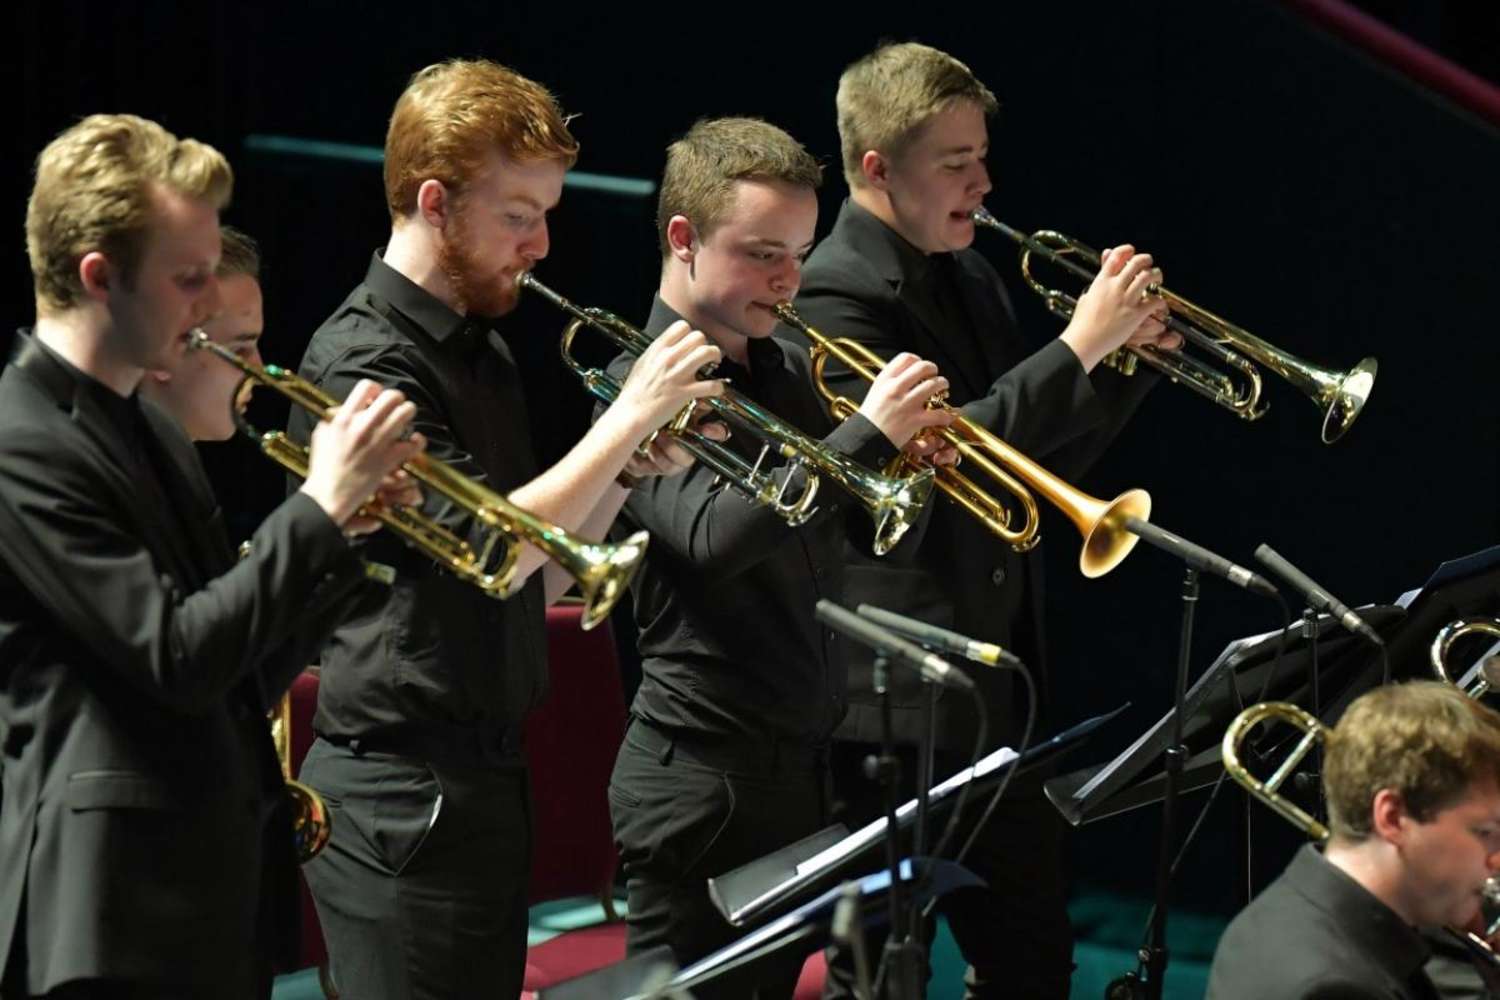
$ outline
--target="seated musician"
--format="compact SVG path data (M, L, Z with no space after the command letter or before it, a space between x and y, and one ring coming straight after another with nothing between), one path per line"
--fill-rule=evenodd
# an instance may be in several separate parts
M1352 703L1328 739L1323 778L1332 834L1325 847L1303 847L1284 873L1230 923L1215 954L1207 996L1213 1000L1310 1000L1314 998L1435 998L1440 995L1424 966L1431 954L1419 929L1469 926L1478 914L1483 885L1500 863L1500 715L1450 686L1434 682L1416 682L1373 690Z

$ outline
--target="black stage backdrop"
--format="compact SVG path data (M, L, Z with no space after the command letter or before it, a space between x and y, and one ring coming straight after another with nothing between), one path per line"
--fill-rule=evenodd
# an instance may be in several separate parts
M1420 582L1437 562L1498 540L1494 247L1500 242L1500 146L1495 128L1432 96L1268 0L1014 3L892 12L841 4L838 18L805 8L635 5L604 8L529 2L394 5L26 2L13 9L8 55L23 74L4 171L5 254L0 286L9 328L30 323L32 308L21 233L31 160L53 134L90 111L133 111L220 146L237 166L237 197L226 218L259 238L266 254L267 359L295 365L310 332L358 279L387 227L375 163L271 153L247 141L258 134L378 147L390 107L411 71L450 55L490 56L550 85L577 118L581 171L655 180L664 146L700 115L756 114L786 127L829 165L820 235L843 197L832 100L841 68L883 38L925 40L965 59L1003 100L992 130L992 212L1020 228L1060 228L1098 247L1129 240L1156 253L1172 287L1298 355L1341 369L1371 354L1382 364L1370 407L1343 443L1322 446L1314 409L1281 379L1267 377L1271 414L1252 426L1173 387L1161 386L1108 458L1080 486L1101 497L1142 485L1156 497L1154 520L1243 562L1266 540L1351 603L1385 602ZM1049 513L1050 610L1061 723L1130 701L1135 707L1088 754L1109 757L1168 706L1178 627L1180 568L1145 547L1106 579L1085 582L1075 571L1078 538L1062 519ZM577 300L644 317L656 270L651 199L570 187L555 218L552 253L538 275ZM534 375L530 397L543 456L555 456L579 433L591 404L554 357L561 320L543 305L528 302L509 326ZM1154 860L1155 814L1140 813L1085 829L1076 840L1081 881L1147 895ZM1239 826L1227 795L1187 864L1176 898L1185 905L1228 911L1241 897ZM1205 579L1194 660L1195 675L1230 638L1279 624L1272 606ZM222 494L245 530L279 498L281 477L239 443L206 449ZM1017 280L1012 285L1026 327L1039 342L1059 327ZM1260 881L1280 867L1291 843L1270 843L1274 821L1260 821ZM991 233L978 240L1008 274L1015 255ZM277 426L277 407L257 402L257 419Z

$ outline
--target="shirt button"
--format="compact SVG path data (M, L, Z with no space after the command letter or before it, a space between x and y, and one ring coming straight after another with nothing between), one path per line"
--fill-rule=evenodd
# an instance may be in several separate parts
M829 631L828 636L828 641L832 642L837 640L838 636L838 633L834 631Z
M1002 586L1005 582L1007 575L1004 567L997 567L992 571L991 578L993 585L997 587Z

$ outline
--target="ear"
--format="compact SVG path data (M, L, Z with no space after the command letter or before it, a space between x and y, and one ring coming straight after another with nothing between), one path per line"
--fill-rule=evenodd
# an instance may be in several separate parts
M118 280L118 276L110 261L102 252L93 251L84 255L78 266L78 275L85 293L90 298L100 302L107 299L112 283Z
M673 257L684 262L691 263L698 247L698 237L695 227L685 216L679 214L671 217L667 224L666 235L669 251Z
M861 171L867 184L872 187L884 191L889 187L890 161L885 155L875 150L867 150L862 156L860 161Z
M449 219L454 207L450 194L443 183L434 179L428 179L420 185L417 196L417 213L427 224L436 229L442 229Z
M1372 828L1375 835L1388 842L1399 845L1405 840L1408 826L1414 821L1406 809L1400 794L1395 790L1387 788L1378 791L1371 804L1372 818Z

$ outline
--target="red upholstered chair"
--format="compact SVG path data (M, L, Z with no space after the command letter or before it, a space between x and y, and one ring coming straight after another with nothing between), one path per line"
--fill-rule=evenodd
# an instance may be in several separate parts
M564 932L530 949L524 989L533 992L624 958L624 925L614 915L613 886L617 859L610 823L607 787L624 730L626 714L618 659L608 623L585 633L580 627L581 605L561 604L548 608L549 695L527 719L524 746L531 775L533 811L533 856L530 893L532 904L582 895L599 900L610 919L602 924Z

